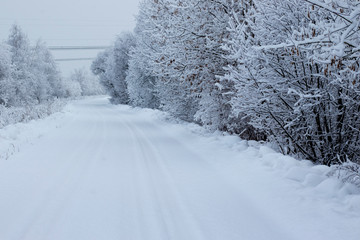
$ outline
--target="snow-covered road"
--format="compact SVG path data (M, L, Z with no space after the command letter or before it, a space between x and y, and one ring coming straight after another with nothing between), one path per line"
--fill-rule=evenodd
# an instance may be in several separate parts
M144 240L280 240L305 239L322 240L339 239L360 240L360 208L353 207L360 202L359 197L350 186L338 186L336 180L324 180L321 167L315 167L308 163L300 163L264 148L251 147L245 142L233 137L204 136L191 130L191 125L165 123L160 117L161 113L149 110L132 109L126 106L112 106L103 96L74 102L68 107L66 112L55 117L28 124L37 124L31 132L43 132L23 145L7 159L0 159L0 240ZM349 192L332 196L337 190ZM41 124L49 126L46 131L41 131ZM334 186L339 187L332 192Z

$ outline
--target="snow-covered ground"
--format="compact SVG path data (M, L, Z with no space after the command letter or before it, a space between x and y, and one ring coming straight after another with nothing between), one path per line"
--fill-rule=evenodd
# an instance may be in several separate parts
M167 120L167 115L158 111L135 109L125 106L110 106L105 96L71 102L62 113L55 114L45 119L23 124L12 125L0 130L0 240L78 240L82 239L91 240L133 239L138 240L275 240L309 239L314 240L360 240L360 191L353 186L326 176L330 168L322 166L315 166L307 161L298 161L275 152L264 146L219 133L211 134L194 124L176 123Z

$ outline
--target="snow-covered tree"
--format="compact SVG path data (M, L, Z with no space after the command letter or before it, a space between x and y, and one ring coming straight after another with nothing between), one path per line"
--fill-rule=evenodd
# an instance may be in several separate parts
M356 77L358 57L356 50L358 46L358 30L354 27L358 21L357 4L353 1L328 1L261 0L253 1L251 5L243 5L244 11L233 14L230 26L233 37L225 47L230 52L229 59L236 60L237 64L228 67L227 79L232 80L236 86L237 94L232 100L234 112L245 115L256 129L267 132L270 138L278 142L283 152L297 154L308 159L330 165L346 159L358 159L359 148L359 132L354 133L354 129L358 129L358 94Z
M70 82L72 82L71 87L74 90L69 90L74 93L75 97L78 94L79 96L77 84L79 86L80 90L80 95L85 96L97 95L102 93L102 88L99 83L98 79L93 76L92 76L84 69L75 69L70 76Z
M32 54L29 40L25 33L21 29L18 25L13 25L8 39L7 43L10 47L11 56L12 62L14 69L12 79L13 77L14 83L15 93L11 99L9 99L9 104L15 106L30 104L34 104L36 101L35 93L36 89L36 79L32 71L31 64Z
M62 97L64 94L61 83L61 77L53 58L45 43L39 40L34 47L31 47L29 40L26 35L19 26L14 25L11 30L7 43L10 47L11 62L12 70L11 82L12 87L9 87L7 91L11 92L13 88L13 94L6 100L10 106L18 106L31 105L47 101L55 97Z
M8 107L27 107L52 101L56 98L69 97L77 94L77 88L62 78L52 55L44 42L40 40L32 47L28 38L18 25L14 25L10 30L10 34L6 43L0 45L0 104L4 104Z
M307 114L305 127L311 127L313 131L308 131L302 139L310 147L306 150L312 152L313 156L328 165L349 160L360 162L360 132L355 129L360 129L360 100L359 65L360 33L359 29L360 21L360 6L357 0L334 0L330 1L316 0L305 0L308 20L302 31L293 31L293 38L285 43L287 48L295 48L302 52L306 53L312 68L317 67L311 71L311 84L315 92L308 96L308 90L291 91L297 98L297 111L313 111L312 115ZM310 144L315 140L318 144Z
M189 121L198 121L205 125L213 128L227 129L234 120L230 115L230 106L229 102L232 83L224 81L220 83L217 76L224 74L223 67L227 65L227 60L223 58L222 41L226 37L228 17L232 1L194 1L165 0L161 1L144 1L140 7L138 22L141 34L146 37L145 44L136 48L145 56L152 73L157 78L155 87L160 101L160 107L176 116Z
M140 13L137 17L137 24L134 31L135 44L130 52L129 67L127 73L126 80L129 97L131 105L140 107L151 108L159 108L159 100L156 88L157 79L150 64L151 59L148 53L155 45L148 40L152 37L149 31L153 25L149 22L144 14ZM140 9L144 9L148 3L142 2L140 5Z
M26 35L19 26L15 25L11 28L10 34L7 41L0 45L0 105L1 109L0 120L0 127L10 124L43 117L61 109L62 105L56 98L71 97L81 93L80 85L77 81L74 86L73 82L66 81L61 77L54 60L50 52L45 43L39 40L33 47Z
M42 41L38 41L36 45L32 50L32 56L30 65L32 74L36 81L32 82L36 85L35 86L34 96L39 103L45 101L49 99L54 95L53 90L55 89L50 85L50 81L57 77L55 72L51 72L56 68L51 64L55 64L48 50ZM50 76L53 75L55 76Z
M236 0L145 0L140 5L134 37L129 41L123 36L118 39L113 48L101 53L93 64L92 70L97 75L112 97L113 102L127 103L127 96L133 106L159 108L187 121L196 121L212 129L219 129L238 134L247 139L266 139L276 142L282 152L294 154L311 160L329 165L351 159L360 159L359 104L359 4L354 0L246 0L242 1Z
M36 72L36 79L37 77L36 86L36 96L40 103L43 100L47 100L54 97L64 97L64 89L62 88L60 72L58 70L54 59L50 51L47 47L45 42L39 40L35 46L32 50L33 54L32 53L31 65L32 69Z
M0 44L0 104L3 105L8 105L9 98L10 99L11 99L15 92L14 85L13 87L12 72L13 70L11 62L11 54L9 50L10 46L9 46L5 44Z
M94 61L91 68L93 73L96 75L99 75L100 81L104 86L106 91L111 97L111 102L117 104L129 104L129 98L127 90L126 76L128 68L129 62L129 53L131 48L135 43L134 37L132 33L123 33L118 36L114 44L111 48L106 50L98 55L98 56Z
M146 108L151 108L155 109L159 107L159 100L156 91L155 87L156 81L156 77L152 76L146 65L147 63L143 61L143 55L137 50L139 49L134 49L131 54L131 57L129 61L129 68L127 72L126 80L127 84L127 88L131 105Z
M76 98L81 96L82 92L80 84L78 81L74 81L71 77L64 77L66 78L62 78L62 87L64 91L64 97L67 98Z
M115 91L117 94L117 98L115 101L122 104L129 104L129 98L127 90L126 75L128 70L129 64L129 56L130 50L135 44L135 39L132 33L128 32L125 32L118 36L115 42L113 49L113 72L114 74L113 79Z
M115 95L112 93L114 90L111 77L112 77L112 71L108 68L108 64L111 53L111 49L107 49L104 51L99 53L94 61L92 62L91 66L91 70L94 75L98 76L100 84L104 87L105 91L106 92L111 96Z

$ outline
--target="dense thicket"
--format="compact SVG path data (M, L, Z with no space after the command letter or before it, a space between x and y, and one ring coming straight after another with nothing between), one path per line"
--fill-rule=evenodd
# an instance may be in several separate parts
M159 108L185 120L197 122L212 129L219 129L238 134L247 139L268 140L276 143L281 151L327 165L338 164L349 160L360 164L360 102L359 61L360 39L359 31L360 15L360 6L357 0L196 0L146 0L141 3L134 35L126 41L124 35L118 38L117 46L100 54L93 66L93 72L100 75L103 83L114 99L127 99L123 101L114 101L144 107ZM122 54L116 54L115 48L122 49Z
M111 102L117 104L128 104L130 100L127 89L127 84L125 80L127 74L129 58L129 53L130 49L135 43L134 37L132 33L124 33L118 36L112 47L104 52L101 52L93 63L91 69L94 74L99 76L100 82L104 87L106 91L110 94L111 98Z
M359 43L359 7L357 1L325 1L267 0L265 1L254 1L249 5L240 19L238 14L233 14L231 21L230 28L233 33L233 37L227 46L231 58L238 62L235 66L228 67L229 74L226 78L235 82L238 93L232 102L235 110L249 117L251 123L255 128L264 130L270 138L276 141L283 152L296 154L316 162L320 162L329 165L345 161L349 159L360 162L360 120L358 70L359 57L358 53Z
M67 93L68 96L72 96L74 97L81 96L86 96L99 95L104 93L104 91L98 80L95 76L89 74L89 72L83 68L79 68L81 69L74 69L67 80L67 85L69 86L66 91L72 91Z

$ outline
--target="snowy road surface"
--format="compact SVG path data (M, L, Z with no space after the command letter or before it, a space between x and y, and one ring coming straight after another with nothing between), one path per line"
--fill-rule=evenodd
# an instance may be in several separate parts
M0 240L170 240L290 240L294 239L305 240L337 239L360 240L359 196L351 186L340 186L336 179L324 180L322 167L315 167L308 163L301 164L288 157L284 157L266 148L253 147L233 137L219 137L197 133L191 130L192 125L167 123L160 118L161 113L149 110L132 109L126 106L111 106L103 96L74 102L68 106L66 112L51 118L23 125L32 128L32 135L40 134L19 147L15 153L6 159L0 159Z

